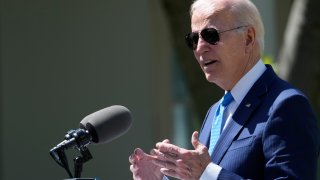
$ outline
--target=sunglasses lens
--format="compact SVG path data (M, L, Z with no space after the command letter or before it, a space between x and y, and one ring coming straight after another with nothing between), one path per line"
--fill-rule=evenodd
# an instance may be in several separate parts
M206 28L208 29L203 29L201 32L201 36L203 39L204 40L209 43L213 45L216 45L219 40L220 40L219 35L219 34L216 29L212 28Z
M219 40L220 40L218 31L216 29L212 28L205 28L207 29L203 29L200 34L204 41L213 45L216 45ZM199 34L194 32L187 34L185 38L187 46L191 49L194 50L198 47L197 46L199 38Z
M199 37L198 33L188 33L185 38L187 46L191 49L193 50L197 48L196 47L198 42Z

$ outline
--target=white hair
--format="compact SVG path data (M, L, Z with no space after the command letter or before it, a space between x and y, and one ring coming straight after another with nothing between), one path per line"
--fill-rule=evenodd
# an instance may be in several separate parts
M228 6L229 4L228 12L231 12L236 21L238 26L249 25L253 26L255 28L257 37L257 42L261 52L264 48L264 26L259 12L255 5L249 0L225 0L225 2L229 3ZM190 11L191 18L195 11L199 11L203 14L208 17L212 16L215 12L223 10L224 9L218 9L221 8L221 0L195 0L191 6Z

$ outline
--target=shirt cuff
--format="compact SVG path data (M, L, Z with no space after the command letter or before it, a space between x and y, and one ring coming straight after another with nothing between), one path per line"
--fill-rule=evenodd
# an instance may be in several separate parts
M219 173L220 173L222 168L219 166L213 163L209 163L208 165L202 174L200 178L200 180L217 180L218 178Z
M170 180L165 176L163 176L162 180Z

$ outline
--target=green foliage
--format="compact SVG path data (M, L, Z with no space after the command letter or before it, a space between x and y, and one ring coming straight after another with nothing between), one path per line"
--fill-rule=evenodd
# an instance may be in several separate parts
M264 64L270 64L272 66L276 73L277 71L278 73L278 68L277 64L274 60L272 55L264 55L263 53L262 58L262 62L263 60Z

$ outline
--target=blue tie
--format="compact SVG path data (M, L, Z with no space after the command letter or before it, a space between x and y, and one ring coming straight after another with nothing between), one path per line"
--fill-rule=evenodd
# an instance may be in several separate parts
M222 127L220 126L222 126L224 111L228 105L232 102L233 98L230 92L229 92L224 95L224 96L221 103L217 109L215 116L215 119L212 124L210 141L209 150L209 154L211 155L216 144L220 136L221 131Z

